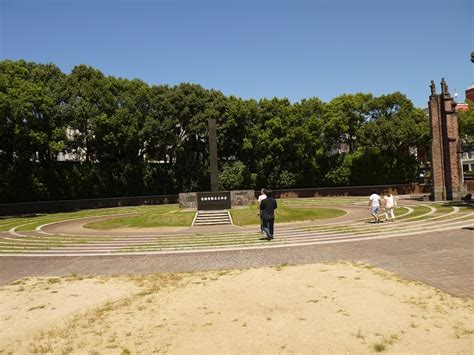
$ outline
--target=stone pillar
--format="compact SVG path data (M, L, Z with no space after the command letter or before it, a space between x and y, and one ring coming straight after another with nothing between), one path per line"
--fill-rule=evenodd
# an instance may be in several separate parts
M440 103L439 96L433 91L434 87L434 83L432 81L432 92L428 106L430 115L431 137L431 186L432 184L431 193L431 199L435 201L446 200L446 193L444 179L444 169L443 146L443 136L441 120Z
M209 136L210 160L210 170L211 188L211 192L218 192L218 169L217 146L216 119L212 118L208 118Z
M462 196L461 191L461 183L462 177L460 174L460 164L458 151L459 143L458 123L457 116L455 112L455 107L456 105L449 93L447 91L441 95L443 103L442 108L442 116L446 118L443 120L444 130L444 152L445 168L445 175L446 197L449 200L461 200Z
M459 200L462 198L460 164L458 148L460 142L459 138L457 117L455 111L455 103L448 91L448 88L443 78L441 83L442 93L438 96L435 91L435 86L433 80L431 83L431 95L428 103L429 109L431 132L431 161L432 183L432 192L431 197L433 201L448 200Z

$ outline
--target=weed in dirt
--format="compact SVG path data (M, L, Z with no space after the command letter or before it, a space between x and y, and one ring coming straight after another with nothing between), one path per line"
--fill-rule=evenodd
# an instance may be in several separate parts
M32 353L43 353L41 354L48 353L52 353L53 349L51 342L50 343L49 341L44 343L40 342L37 343L37 342L29 344L29 348L28 350Z
M386 350L386 345L382 342L378 342L380 343L375 343L373 346L374 351L377 352L382 352Z
M79 281L84 279L84 276L78 274L74 272L72 272L67 279L69 281L73 280L77 280Z
M363 339L365 338L361 331L361 328L359 328L357 333L356 334L352 334L358 339Z
M45 305L38 305L40 306L35 306L28 309L28 311L31 311L39 309L43 309L47 306Z
M10 285L21 285L25 284L25 281L21 279L20 280L16 280L16 281L10 283Z
M275 268L277 271L281 271L284 268L290 265L286 262L284 263L283 263L275 267Z

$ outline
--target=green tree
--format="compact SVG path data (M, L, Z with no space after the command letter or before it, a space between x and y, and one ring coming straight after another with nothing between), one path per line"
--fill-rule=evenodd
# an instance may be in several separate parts
M97 148L95 124L101 122L113 113L114 102L113 95L106 89L106 79L100 71L85 65L79 65L74 67L71 73L67 78L66 83L66 93L67 97L66 106L64 110L68 116L68 125L70 141L68 148L70 152L85 156L86 161L97 161Z
M359 130L368 119L368 114L373 98L372 94L356 93L358 94L344 94L333 99L325 106L324 119L325 124L324 131L324 138L326 146L328 150L332 149L340 143L344 143L348 145L350 153L354 152L357 147L357 141L359 134Z
M0 134L0 155L2 159L10 164L16 159L38 160L42 162L56 160L57 154L64 148L65 132L63 125L60 106L62 99L60 93L62 92L64 76L55 65L43 65L34 63L3 61L0 65L0 111L1 115Z
M233 162L228 162L224 163L219 174L219 184L222 189L227 190L234 190L246 188L248 185L250 177L247 169L244 163L238 161Z
M470 101L467 101L468 105L468 110L464 111L457 112L459 123L459 132L460 136L463 141L463 144L469 147L474 147L474 102Z
M112 78L105 78L106 84L106 91L112 92L113 102L109 103L110 108L108 113L102 113L94 118L93 123L96 145L95 144L97 161L104 162L124 161L136 163L143 161L145 152L142 131L148 116L150 115L149 90L148 86L140 80L128 80Z
M361 146L370 147L377 147L384 151L388 151L397 154L408 154L410 148L420 147L426 150L429 142L429 121L427 116L422 110L414 108L412 103L402 94L398 92L391 94L381 96L372 100L370 111L367 112L368 119L366 123L360 130L359 138Z

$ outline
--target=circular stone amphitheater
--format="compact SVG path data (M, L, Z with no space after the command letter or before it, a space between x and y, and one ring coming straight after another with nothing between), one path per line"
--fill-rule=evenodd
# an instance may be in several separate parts
M418 235L433 232L448 231L463 228L471 229L474 224L474 212L471 206L448 203L432 203L400 198L397 210L397 221L377 224L372 223L365 198L348 198L322 198L288 199L282 201L284 205L305 208L329 208L342 210L339 217L320 220L278 223L278 213L276 217L275 239L270 242L262 239L257 225L239 227L234 225L219 226L138 228L96 230L83 227L89 223L140 214L137 208L123 208L109 209L101 215L100 210L92 216L76 216L72 214L49 215L19 218L0 219L0 256L18 256L41 257L60 256L64 257L77 256L110 256L223 252L230 251L260 250L324 244L335 244Z

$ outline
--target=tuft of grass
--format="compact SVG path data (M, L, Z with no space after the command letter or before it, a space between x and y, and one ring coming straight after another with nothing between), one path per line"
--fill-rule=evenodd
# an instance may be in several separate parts
M21 285L25 284L25 281L21 279L20 279L18 280L17 280L13 282L10 283L10 285Z
M365 338L361 331L361 328L359 328L357 333L353 335L358 339L363 339Z
M52 353L53 349L51 342L47 341L49 342L44 343L38 342L40 343L31 343L29 346L29 351L32 353L39 353L43 354L48 353Z
M283 263L275 267L275 268L277 271L281 271L281 270L289 265L286 261L285 263Z
M377 352L382 352L386 350L386 346L384 342L378 342L380 343L375 343L373 346L374 351Z
M73 272L71 272L71 273L67 279L69 281L73 280L77 280L79 281L84 279L84 276L81 275L77 273Z

